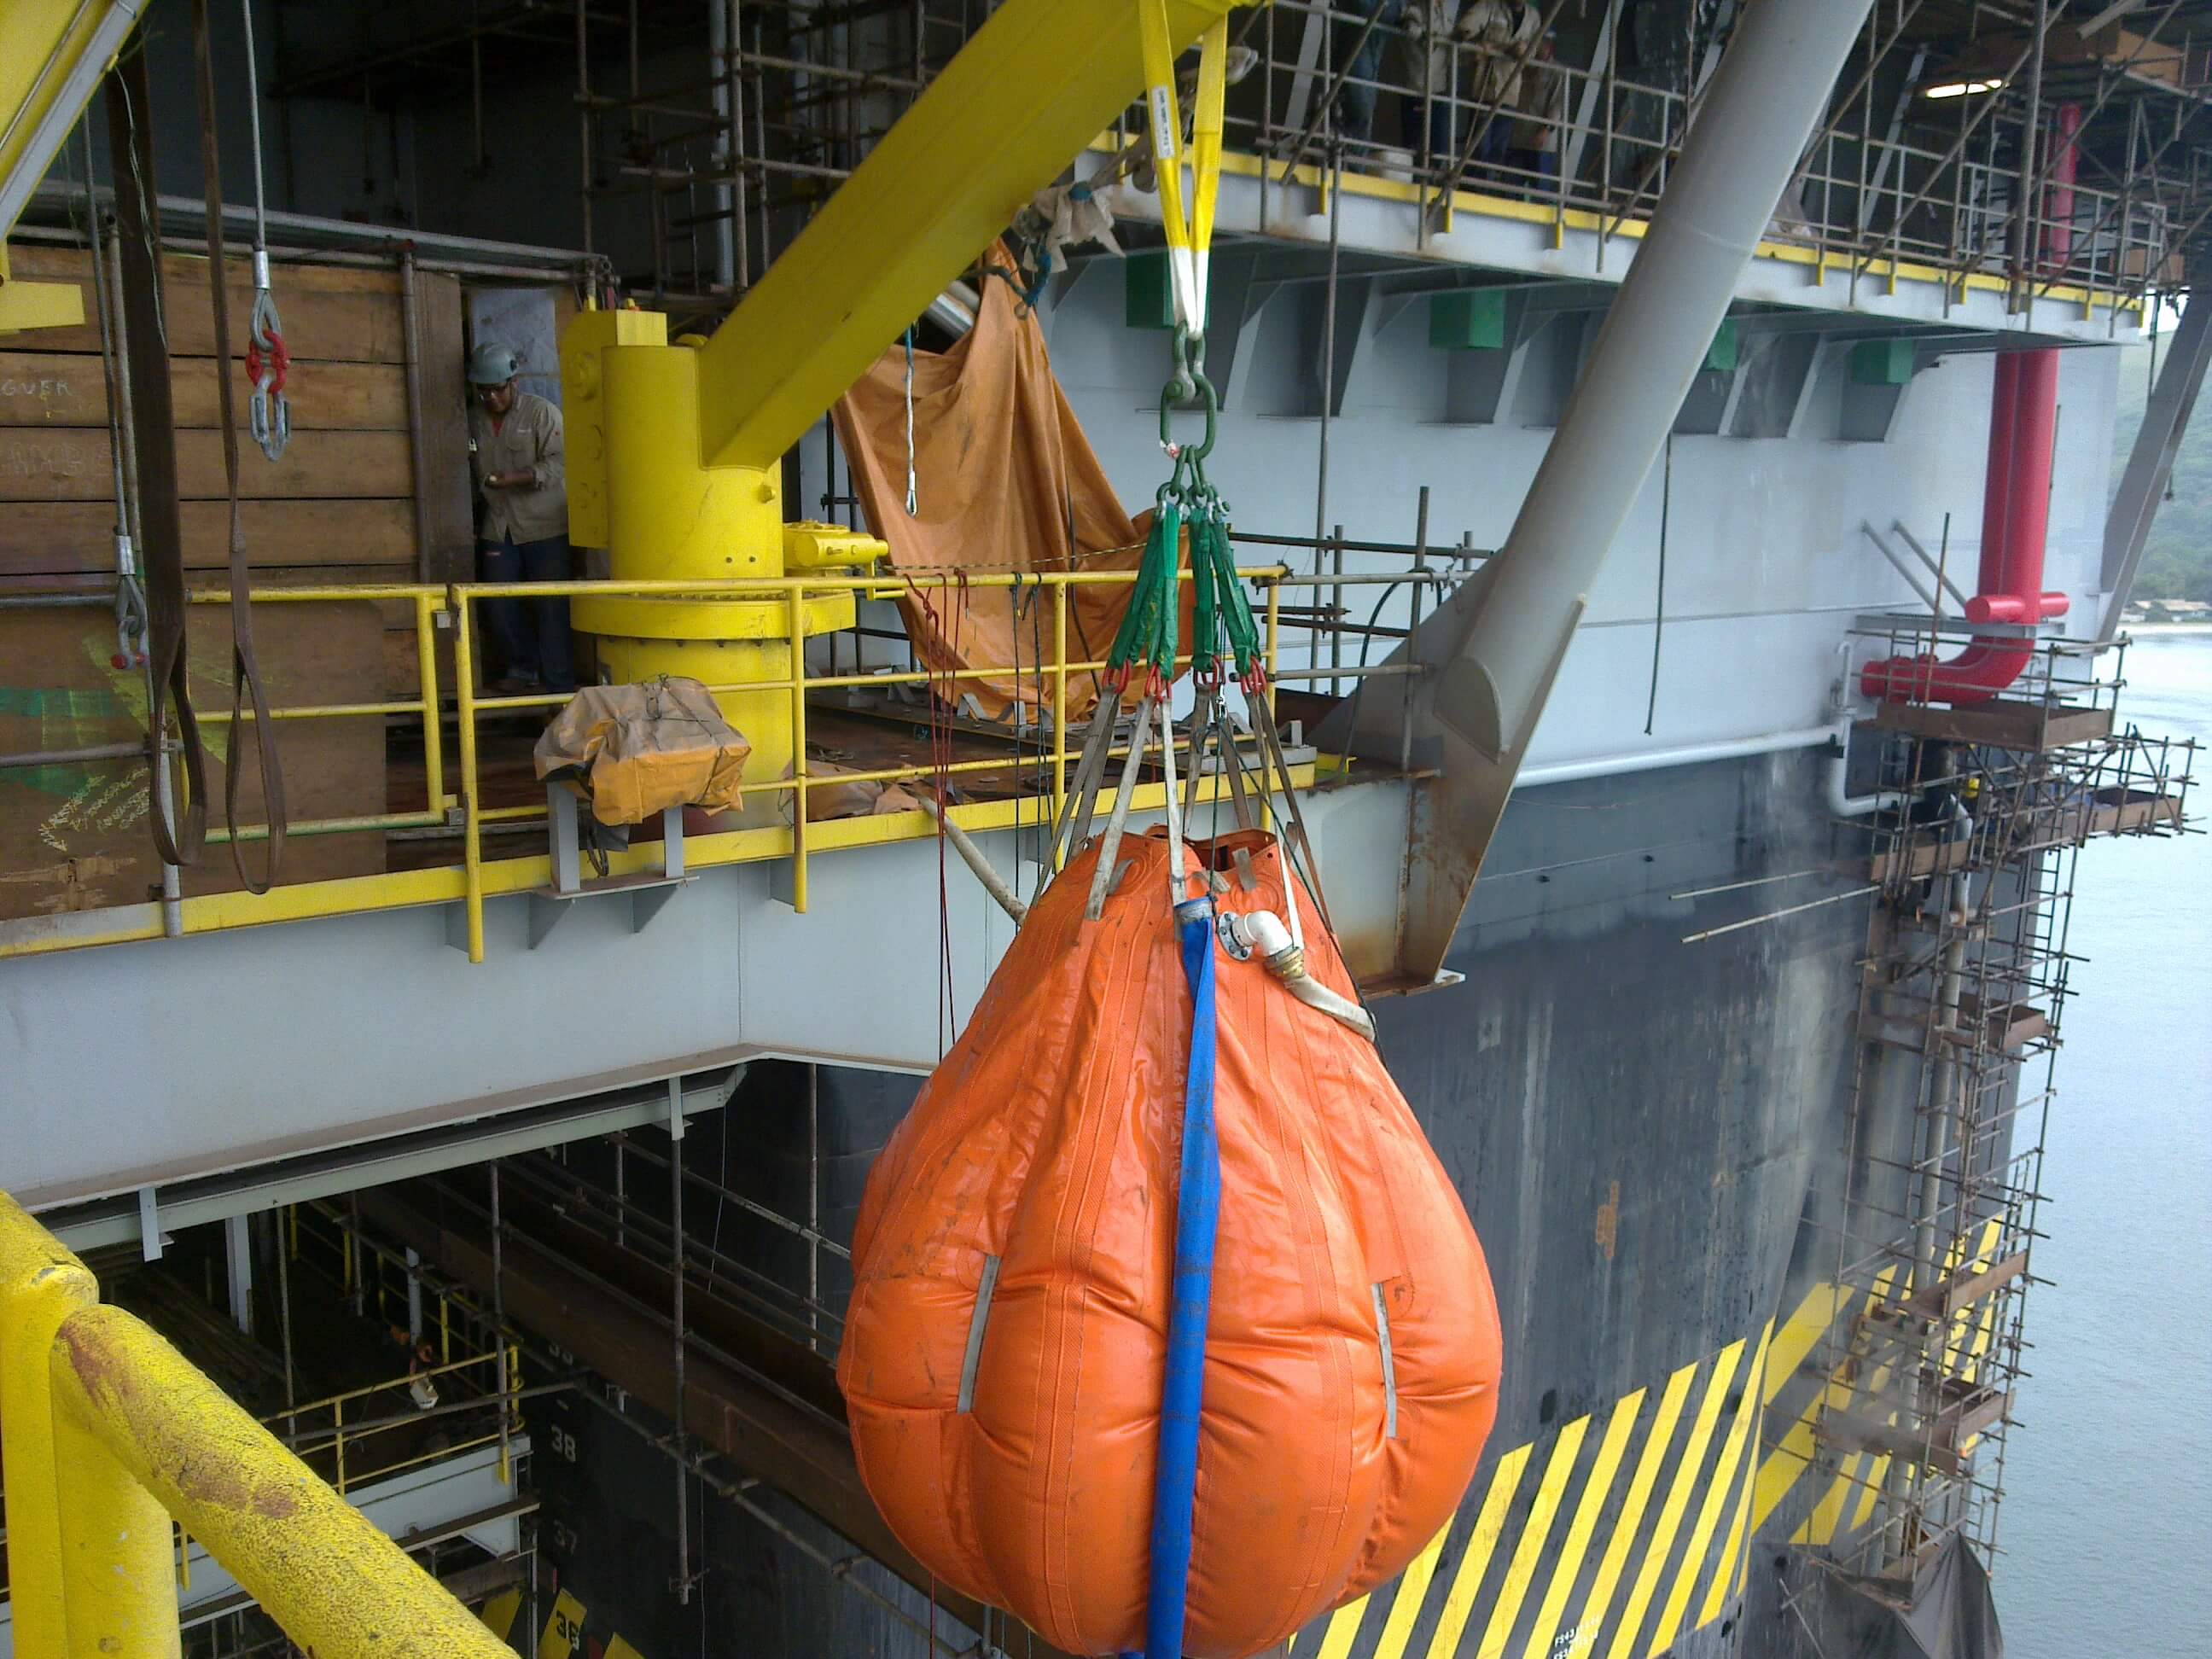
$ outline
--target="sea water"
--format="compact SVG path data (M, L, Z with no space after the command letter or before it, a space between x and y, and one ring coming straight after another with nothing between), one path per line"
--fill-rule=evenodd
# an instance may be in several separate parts
M2088 961L2075 967L2046 1140L2041 1240L2033 1246L2033 1271L2051 1281L2031 1291L2024 1331L2030 1344L2005 1466L1996 1589L2009 1659L2084 1659L2087 1656L2212 1656L2212 836L2094 842L2080 855L2069 944ZM2141 637L2126 653L2120 717L2149 732L2212 740L2212 631ZM2212 818L2212 751L2199 756L2191 816Z

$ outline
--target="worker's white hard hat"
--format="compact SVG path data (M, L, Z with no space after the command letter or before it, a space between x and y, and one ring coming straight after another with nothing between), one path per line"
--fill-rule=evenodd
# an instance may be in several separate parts
M467 378L471 384L481 386L501 385L514 378L520 367L516 354L508 347L494 343L477 347L471 354L467 365Z

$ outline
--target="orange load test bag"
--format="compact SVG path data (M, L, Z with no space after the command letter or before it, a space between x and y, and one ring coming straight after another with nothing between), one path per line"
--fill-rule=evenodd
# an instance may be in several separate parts
M1127 865L1096 921L1083 914L1098 852L1095 845L1052 882L1030 912L973 1017L871 1170L854 1236L854 1280L838 1368L862 1480L902 1543L938 1577L1076 1655L1115 1654L1144 1647L1148 1547L1170 1307L1183 1087L1194 1018L1167 895L1169 844L1158 831L1119 843ZM1293 996L1256 958L1237 961L1217 945L1215 1089L1221 1192L1206 1328L1184 1650L1194 1659L1242 1659L1399 1572L1452 1517L1494 1418L1502 1344L1483 1253L1456 1192L1367 1039ZM1274 839L1246 830L1183 850L1190 868L1212 869L1219 911L1291 913ZM1304 887L1307 971L1343 996L1354 988Z

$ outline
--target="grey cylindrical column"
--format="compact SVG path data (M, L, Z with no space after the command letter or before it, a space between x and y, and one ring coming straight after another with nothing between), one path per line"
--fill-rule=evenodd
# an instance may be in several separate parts
M1517 749L1540 708L1579 596L1585 596L1665 438L1729 306L1735 287L1797 163L1868 12L1870 0L1755 0L1727 49L1670 179L1505 545L1492 563L1488 592L1438 686L1435 711L1440 722L1494 761Z

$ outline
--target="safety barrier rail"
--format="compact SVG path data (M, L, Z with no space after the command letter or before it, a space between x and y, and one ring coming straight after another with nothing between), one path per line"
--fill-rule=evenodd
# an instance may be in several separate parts
M284 1630L292 1643L325 1659L494 1659L509 1650L424 1571L152 1329L124 1310L100 1304L94 1275L14 1200L0 1194L0 1460L5 1462L14 1638L17 1653L45 1656L174 1655L179 1647L171 1517L185 1528Z
M1224 171L1403 198L1433 227L1449 231L1454 210L1504 210L1610 237L1639 235L1674 163L1697 104L1686 42L1684 74L1671 85L1623 74L1609 62L1585 70L1530 51L1497 52L1453 37L1426 51L1398 15L1358 0L1274 0L1238 34L1257 57L1252 73L1229 94ZM2047 153L2031 183L2015 162L2021 112L1968 91L1945 100L1907 85L1931 136L1936 112L1955 126L1941 149L1907 141L1875 100L1899 96L1893 76L1864 76L1841 88L1831 118L1814 137L1769 236L1787 254L1856 283L1870 275L1893 290L1900 275L2055 295L2092 308L2139 308L2210 198L2201 179L2148 134L2130 148L2127 172L2108 183L2075 182L2052 211ZM1870 28L1887 61L1906 59L1880 8ZM1115 143L1139 136L1126 117ZM1558 0L1540 0L1539 12L1556 18Z
M286 723L394 716L421 726L428 792L422 809L290 822L290 837L458 829L463 843L460 864L281 884L265 893L222 892L76 914L65 925L0 921L0 957L319 917L459 902L471 961L483 959L483 904L492 897L547 889L551 878L550 856L488 856L485 834L545 819L544 806L487 806L478 744L487 716L552 711L564 695L485 696L477 676L481 602L507 598L675 598L778 601L795 673L713 684L713 692L788 695L792 775L745 782L747 795L776 795L799 805L817 788L990 773L1020 775L1012 798L952 805L948 820L971 832L1049 823L1063 807L1074 760L1070 681L1103 672L1103 659L1069 658L1072 593L1082 587L1133 583L1133 571L792 577L726 582L580 580L523 584L392 584L255 588L253 605L369 603L407 607L415 638L417 688L411 698L280 706L271 717ZM935 766L927 763L817 775L806 765L807 696L814 692L918 687L945 690L1011 673L1033 686L1050 714L1006 754ZM1049 598L1041 659L946 671L883 665L839 673L805 666L809 600L847 592L879 599L960 590L1032 589ZM783 823L687 836L685 870L787 858L794 908L808 908L808 863L817 853L935 836L937 827L925 811L813 821L795 804ZM1264 589L1265 657L1275 681L1332 681L1403 672L1389 665L1279 667L1282 629L1316 631L1315 620L1284 616L1279 589L1360 579L1293 575L1281 564L1239 568ZM607 878L659 875L660 848L650 844L607 854ZM1131 803L1139 811L1160 805L1160 784L1140 784ZM0 756L0 763L82 762L82 756ZM207 588L190 593L194 606L230 604L228 592ZM122 743L97 758L118 762L143 757L142 746ZM453 684L448 690L440 665L440 639L452 640ZM240 841L265 840L266 825L240 825ZM1225 785L1210 776L1199 785L1201 801ZM201 716L212 725L230 720L227 708Z

